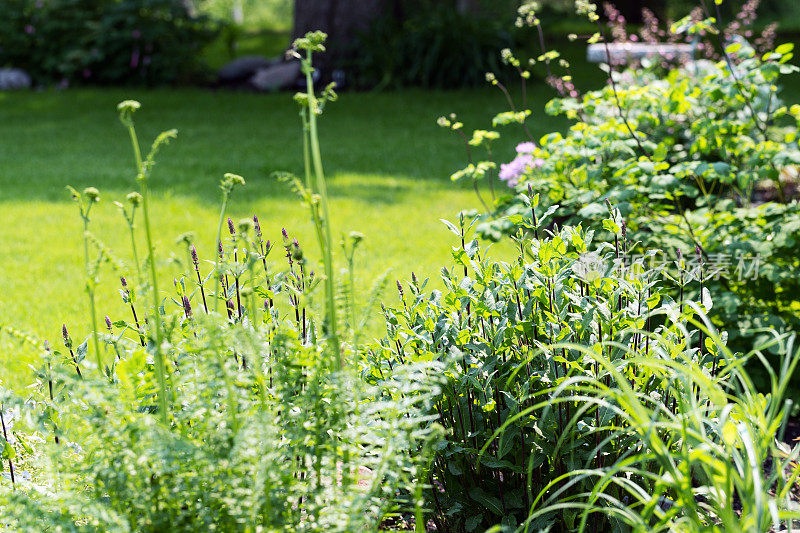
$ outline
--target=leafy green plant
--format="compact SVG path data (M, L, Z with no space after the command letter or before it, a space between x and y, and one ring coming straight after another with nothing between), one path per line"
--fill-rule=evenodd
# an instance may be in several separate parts
M448 431L447 442L437 448L429 478L428 504L439 531L480 531L497 524L504 530L535 531L553 529L561 531L702 530L713 523L732 530L764 531L798 517L788 496L800 471L794 462L799 451L777 442L793 404L785 399L790 377L800 358L800 352L793 353L793 340L778 335L744 355L733 353L706 317L713 307L711 294L701 280L698 302L686 298L691 278L703 280L703 264L693 268L682 256L669 270L684 290L675 301L664 287L671 273L647 267L646 259L627 262L628 241L618 209L602 222L604 230L616 235L613 243L593 243L594 232L571 226L543 231L545 215L537 214L537 197L532 197L530 215L518 222L535 236L515 239L520 251L516 262L506 263L488 260L468 232L476 220L462 217L458 224L444 222L462 243L452 249L457 270L442 269L443 291L424 292L425 284L414 277L407 286L399 285L400 305L385 309L388 336L370 349L363 375L379 384L407 366L433 360L446 365L446 381L435 400L433 414ZM761 359L772 378L769 395L759 394L744 367L749 359ZM783 365L773 373L763 356L766 347L782 345Z
M511 36L503 30L496 17L484 16L456 10L455 2L443 1L417 0L403 3L404 16L398 17L395 12L375 22L369 30L362 34L357 45L358 53L352 61L359 85L383 88L402 86L418 86L430 88L448 88L477 85L483 81L485 71L501 68L494 51L511 43Z
M550 133L534 143L524 142L514 162L499 166L499 175L511 188L512 194L499 195L478 230L485 238L498 239L518 231L517 219L528 211L522 193L530 188L541 195L543 206L559 205L557 222L574 225L584 220L596 225L605 215L608 199L622 211L631 240L641 243L639 251L656 248L666 253L658 261L671 261L673 249L689 251L699 246L703 261L714 266L705 283L719 302L712 317L717 325L730 332L732 347L748 352L758 328L797 329L798 260L790 250L799 238L796 168L800 161L797 131L800 107L779 101L779 79L798 70L791 64L792 44L785 44L760 55L745 41L718 42L719 62L700 60L676 67L663 75L660 66L621 71L609 68L609 82L604 88L579 96L575 94L550 101L546 111L575 121L566 133ZM713 36L718 30L715 16L689 17L673 25L673 31L692 35L701 32ZM534 11L522 10L521 20L538 26ZM559 54L547 51L538 60L554 62ZM503 114L495 123L525 122ZM585 8L591 20L599 21L594 9ZM603 25L591 40L602 41ZM612 239L607 232L599 237Z
M358 324L351 324L352 344L339 337L331 310L333 279L315 275L300 243L282 231L289 271L274 270L267 258L274 247L265 240L257 217L227 224L229 238L222 235L227 204L234 187L244 185L244 178L227 173L222 181L222 208L213 260L203 262L189 234L180 239L186 246L185 275L174 281L174 293L160 293L148 211L148 185L156 151L175 131L160 134L148 156L142 157L132 117L140 104L127 100L119 105L120 117L131 138L141 192L127 197L131 207L119 204L133 236L135 211L141 206L148 252L135 285L123 275L121 297L131 310L132 321L105 319L106 333L96 332L75 348L65 326L63 352L8 328L3 328L42 352L32 396L24 401L3 390L0 399L3 450L11 483L0 482L4 525L16 530L127 531L267 530L332 531L376 530L396 512L416 513L422 524L421 484L441 429L427 415L439 387L442 366L435 362L420 363L377 385L362 383L351 365L359 359ZM321 109L312 84L300 99L307 128L307 175L317 175L313 190L297 185L307 202L317 229L324 263L331 258L331 243L315 120ZM297 49L307 51L304 67L310 76L312 52L321 48L325 35L317 32L297 41ZM105 259L122 272L126 267L87 230L85 244L99 250L98 266ZM76 195L87 226L90 205L99 197L93 189ZM316 300L321 290L325 304L318 314Z
M706 531L710 528L727 531L774 531L792 528L800 513L792 494L800 474L797 459L800 447L791 448L781 441L793 404L786 398L790 379L800 359L794 336L775 335L742 358L732 355L707 321L699 325L710 344L719 347L718 359L731 362L711 378L695 365L660 357L631 357L621 369L600 354L598 361L612 373L620 372L617 387L608 387L594 377L577 378L563 387L559 401L594 403L598 409L608 409L621 421L609 434L608 439L639 443L608 467L576 469L552 481L550 493L542 492L526 522L527 531L551 512L580 511L579 531L597 530L593 522L603 515L624 530L671 531ZM629 385L622 375L630 367L646 372L669 373L677 386L672 387L675 409L666 408L654 396ZM742 364L749 358L758 359L770 376L769 393L760 394ZM780 366L774 370L761 351L771 344L783 355ZM577 487L590 487L584 493Z
M643 260L626 264L627 239L618 209L602 226L618 236L614 244L593 245L594 232L570 226L546 234L542 228L551 213L536 213L538 197L526 198L532 209L520 224L539 237L517 239L519 258L510 264L488 260L468 232L475 220L461 217L459 225L445 222L461 242L452 252L459 271L442 269L443 291L424 292L425 283L415 279L406 287L399 285L400 306L385 309L388 336L372 349L364 373L378 384L406 365L433 360L448 364L447 381L435 402L435 414L449 432L447 443L438 449L432 466L428 501L440 529L474 531L500 523L511 528L523 525L538 498L590 490L591 485L569 488L552 482L580 469L607 467L639 447L639 436L617 439L619 425L628 423L615 414L616 407L598 406L592 399L562 399L565 387L591 379L603 385L583 394L605 399L608 390L631 389L654 400L664 409L677 412L677 389L684 386L670 369L681 364L710 381L737 358L722 356L723 339L706 337L691 322L713 306L707 289L697 306L684 297L674 301L664 293L661 271L648 268ZM529 521L535 531L548 525L568 531L577 525L577 513L567 510L537 516ZM654 358L662 362L662 367L633 364L639 358ZM674 265L681 277L688 272L685 260ZM612 527L618 522L611 519L604 527Z

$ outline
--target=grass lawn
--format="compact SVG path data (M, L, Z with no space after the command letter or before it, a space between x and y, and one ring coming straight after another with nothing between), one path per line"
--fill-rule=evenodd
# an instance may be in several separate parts
M161 130L177 127L179 137L162 151L152 175L153 205L159 271L165 293L179 270L169 258L184 255L175 238L186 231L194 231L200 256L211 260L218 213L219 179L225 171L244 175L248 186L235 192L229 211L234 220L257 213L267 237L279 242L282 226L298 237L310 257L318 258L308 214L289 187L270 176L275 171L288 170L299 174L301 162L299 119L290 94L259 95L197 90L136 90L132 89L0 94L0 287L0 323L33 333L61 347L60 326L66 322L75 339L83 340L90 328L83 279L80 218L64 187L97 186L103 198L92 212L92 231L132 268L125 222L114 203L135 188L133 160L126 133L116 117L115 103L127 98L139 99L144 107L136 116L140 136L146 144ZM490 89L455 92L408 91L392 94L344 94L323 116L321 137L331 196L335 235L358 229L367 236L357 262L363 290L388 268L392 270L389 280L408 278L411 271L436 278L442 265L449 264L452 239L438 218L453 218L460 209L479 206L472 190L452 185L449 174L464 164L464 150L455 137L435 125L436 116L455 110L468 127L488 127L492 114L503 109L503 97ZM116 320L129 318L117 292L119 274L107 263L103 268L98 313ZM13 385L29 382L26 365L36 354L3 336L4 377ZM542 114L531 122L537 135L563 126L563 122ZM501 159L512 157L514 144L521 138L516 130L508 130L507 139L497 147ZM542 103L551 93L542 86L534 94ZM283 269L282 257L276 253L272 260ZM385 298L395 298L391 287Z

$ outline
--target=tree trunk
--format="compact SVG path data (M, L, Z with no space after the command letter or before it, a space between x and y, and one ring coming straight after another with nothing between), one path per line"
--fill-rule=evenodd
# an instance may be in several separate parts
M327 51L316 58L315 65L325 78L329 78L332 70L340 66L357 53L353 44L359 32L366 31L375 19L385 14L393 5L391 0L295 0L293 40L309 31L320 30L328 34Z

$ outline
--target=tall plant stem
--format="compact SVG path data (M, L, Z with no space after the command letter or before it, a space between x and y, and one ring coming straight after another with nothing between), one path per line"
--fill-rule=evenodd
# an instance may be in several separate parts
M334 364L336 369L341 369L343 362L338 337L334 287L334 282L331 233L327 189L323 171L317 124L317 100L314 90L312 71L310 67L312 53L309 49L307 56L309 67L305 69L306 75L308 102L308 140L316 182L316 191L320 198L320 206L322 214L322 232L323 256L325 273L326 307L326 316L330 339L335 353Z
M215 271L214 312L216 313L218 309L220 283L221 275L221 262L222 256L221 252L216 254ZM220 212L216 237L217 246L221 246L221 237L229 195L228 191L224 191ZM223 299L227 300L226 294Z
M152 288L154 328L154 341L155 345L153 350L156 369L156 374L159 390L159 407L162 422L166 425L168 422L165 361L162 351L162 326L159 308L159 300L154 251L149 213L149 203L147 181L147 174L142 159L138 139L133 124L129 122L127 126L133 147L142 197L142 207L148 253L148 259Z
M90 264L89 253L88 229L89 221L89 214L93 202L91 199L84 210L81 206L81 215L83 222L84 261L86 272L86 289L89 300L90 312L92 324L92 336L93 344L96 360L98 367L98 371L103 372L103 364L97 335L98 329L97 325L96 310L94 291L94 281Z

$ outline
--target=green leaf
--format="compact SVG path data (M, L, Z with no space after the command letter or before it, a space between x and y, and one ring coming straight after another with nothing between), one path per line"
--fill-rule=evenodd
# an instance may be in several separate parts
M482 505L493 513L498 516L502 516L503 512L501 503L499 499L493 496L490 496L483 491L480 487L473 487L469 492L469 496L474 500Z

